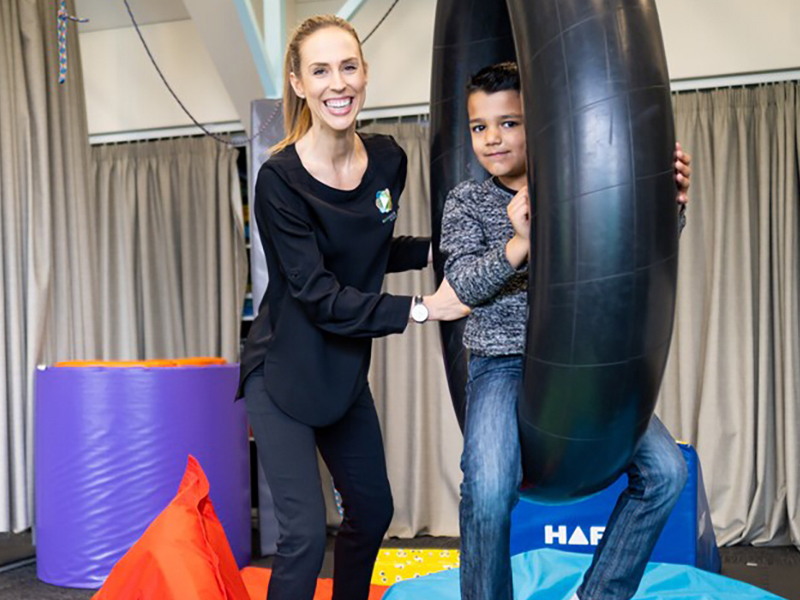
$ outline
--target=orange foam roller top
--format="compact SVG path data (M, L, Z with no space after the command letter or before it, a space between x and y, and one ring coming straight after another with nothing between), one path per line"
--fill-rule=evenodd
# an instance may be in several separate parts
M224 358L216 357L189 357L191 358L173 359L177 366L197 366L220 365L224 365L228 363Z
M189 357L191 358L171 359L156 359L136 361L63 361L55 363L54 367L95 367L118 368L130 368L134 367L145 368L156 368L198 366L224 365L228 363L224 358L216 357Z

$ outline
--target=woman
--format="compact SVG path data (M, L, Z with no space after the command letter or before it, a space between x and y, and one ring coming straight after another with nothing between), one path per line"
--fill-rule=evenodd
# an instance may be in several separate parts
M316 457L318 448L343 499L344 519L336 539L333 600L367 599L373 564L393 512L380 428L367 380L372 338L404 331L412 315L414 321L459 319L468 313L446 281L432 297L407 297L379 293L385 272L424 268L428 262L429 239L391 237L406 176L406 156L389 136L358 136L355 129L357 115L364 104L368 73L356 32L347 22L331 15L308 18L292 35L285 61L284 113L287 133L258 175L254 208L271 279L242 356L242 378L248 413L262 463L274 500L280 533L267 600L311 600L324 555L326 526L325 510Z

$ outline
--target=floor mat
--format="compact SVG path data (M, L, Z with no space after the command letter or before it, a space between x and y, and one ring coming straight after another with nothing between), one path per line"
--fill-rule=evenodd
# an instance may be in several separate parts
M266 596L271 570L262 568L248 567L240 571L249 595L252 600L263 600ZM314 600L330 600L332 595L332 587L333 581L330 579L319 579L315 593ZM383 586L372 585L370 593L369 600L381 600L387 588Z
M459 567L459 551L441 548L416 549L412 548L382 548L379 553L375 565L372 578L372 584L388 586L401 581L419 577Z
M755 587L691 567L658 563L650 563L634 600L776 600L780 597ZM564 600L570 598L577 588L592 558L588 556L546 549L534 551L516 556L512 559L515 591L515 600ZM460 600L458 569L400 582L390 588L382 600Z

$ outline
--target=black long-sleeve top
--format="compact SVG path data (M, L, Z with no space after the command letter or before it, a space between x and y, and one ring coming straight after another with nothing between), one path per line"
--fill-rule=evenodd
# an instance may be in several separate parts
M390 136L361 135L368 157L368 165L359 187L347 192L324 185L307 172L292 145L266 161L257 178L254 212L266 258L270 280L257 317L252 326L241 359L240 397L244 380L256 368L263 367L267 394L290 417L313 426L327 425L341 417L367 384L372 338L402 332L407 326L412 297L379 293L385 273L423 268L427 263L429 243L428 238L392 237L399 199L406 183L407 156Z

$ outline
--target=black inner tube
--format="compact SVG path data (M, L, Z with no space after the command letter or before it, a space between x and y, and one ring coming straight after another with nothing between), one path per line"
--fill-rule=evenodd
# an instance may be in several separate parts
M459 183L471 178L482 180L487 176L472 151L466 106L466 86L470 77L483 67L500 62L516 60L511 24L505 3L493 1L438 0L436 14L433 56L431 109L431 184L432 235L434 252L433 263L438 285L442 281L445 258L439 251L443 211L447 195ZM462 343L465 320L449 323L441 323L440 328L447 380L458 422L463 432L467 370L467 354Z
M472 153L467 122L465 85L470 74L490 64L518 57L525 107L529 171L536 201L532 216L535 260L529 271L529 315L524 388L518 405L525 495L541 501L561 502L583 497L606 487L627 467L653 413L668 352L673 323L678 252L678 224L672 164L674 133L667 66L654 0L508 0L508 13L500 2L473 0L468 8L456 0L439 0L435 36L431 124L432 135L431 182L435 250L447 191L466 178L485 178ZM454 405L462 425L467 363L461 342L463 323L442 327L445 362ZM444 258L435 251L434 264L440 279Z

